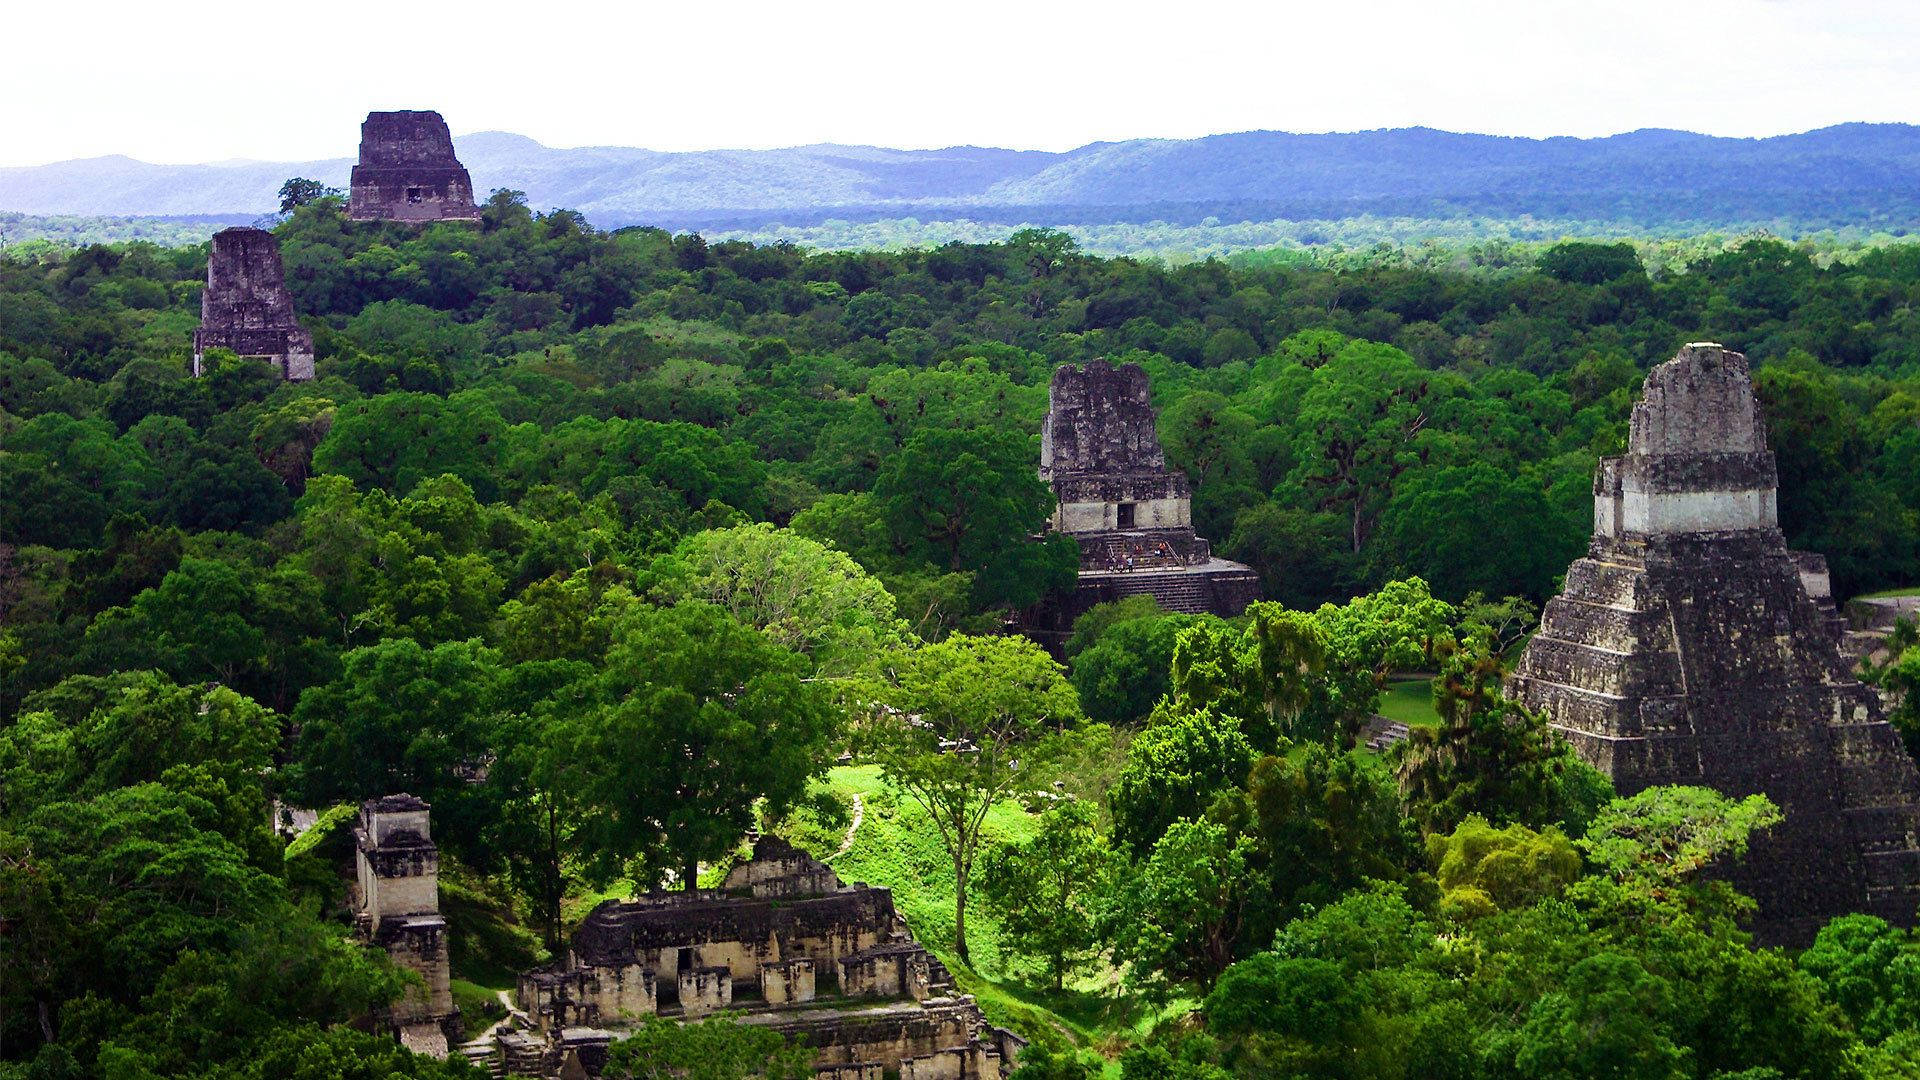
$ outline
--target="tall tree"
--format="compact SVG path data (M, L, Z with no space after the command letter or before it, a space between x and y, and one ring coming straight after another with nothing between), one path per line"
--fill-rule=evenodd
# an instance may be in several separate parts
M979 637L957 634L942 642L896 656L889 683L875 692L886 709L869 728L870 747L889 781L918 803L933 821L952 860L956 895L954 948L962 961L970 960L964 923L968 889L986 815L1022 778L1035 775L1048 750L1045 736L1080 724L1079 703L1060 666L1033 642L1017 637Z
M980 878L987 907L1000 915L1003 934L1016 953L1036 959L1056 991L1062 989L1066 975L1085 964L1097 943L1095 900L1105 886L1110 866L1110 850L1099 832L1096 811L1083 801L1069 800L1042 813L1037 834L1023 844L1001 846L988 852L980 866Z
M643 883L660 869L674 868L686 888L696 887L699 864L725 855L753 823L756 803L777 816L803 797L808 781L825 768L838 723L824 686L808 681L806 660L704 601L684 601L669 608L639 609L617 628L597 688L598 701L556 736L577 766L588 874L599 882L630 875L637 859Z
M1299 406L1296 482L1307 490L1320 492L1320 507L1344 512L1348 519L1351 549L1357 556L1371 534L1375 518L1392 491L1396 477L1422 459L1419 439L1429 422L1429 376L1398 349L1358 341L1348 345L1315 373L1315 380Z

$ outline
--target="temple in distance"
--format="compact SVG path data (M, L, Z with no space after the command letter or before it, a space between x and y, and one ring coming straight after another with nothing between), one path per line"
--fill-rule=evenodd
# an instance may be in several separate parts
M363 123L358 162L351 171L348 217L356 221L386 220L410 223L442 221L480 221L469 174L456 157L447 122L435 111L371 112Z
M1147 373L1137 365L1114 366L1103 359L1057 368L1049 388L1049 409L1043 430L1039 476L1051 485L1059 502L1050 529L1074 538L1081 552L1077 590L1069 602L1045 604L1025 617L1026 630L1045 642L1070 632L1074 619L1097 603L1151 594L1165 611L1236 616L1259 597L1259 577L1250 567L1214 556L1207 540L1197 535L1191 523L1191 491L1185 474L1168 468L1155 426L1157 411L1151 403Z
M193 374L202 376L206 350L223 347L243 356L268 360L290 382L314 379L314 345L312 335L296 319L276 236L265 230L243 227L225 229L213 237L202 301L201 321L193 339Z

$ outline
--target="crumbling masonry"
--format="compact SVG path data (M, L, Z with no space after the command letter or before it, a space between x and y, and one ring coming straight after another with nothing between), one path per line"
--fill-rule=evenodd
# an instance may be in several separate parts
M772 1028L814 1052L818 1071L837 1080L878 1080L884 1074L907 1080L1000 1080L1024 1042L1017 1035L989 1025L971 996L958 995L945 967L913 940L885 888L843 884L831 869L776 837L759 838L751 860L734 867L719 889L652 893L629 900L604 902L586 917L562 962L522 976L518 990L524 1025L493 1036L495 1074L538 1076L597 1075L618 1032L650 1014L694 1018L729 1009L742 1013L741 1022Z
M380 1019L411 1050L443 1058L462 1036L462 1025L451 995L447 926L438 909L438 851L431 838L428 803L411 795L398 794L364 802L355 831L357 904L356 925L363 940L387 952L397 966L420 977Z
M358 221L388 220L411 223L439 221L479 221L470 175L457 159L448 127L438 112L428 111L371 112L363 123L358 162L350 173L349 218Z
M193 337L193 373L198 378L203 372L205 351L214 348L227 348L242 356L269 360L285 379L299 381L314 378L314 346L311 333L302 327L295 316L291 294L287 288L277 238L262 229L240 227L223 230L213 237L202 301L201 322Z
M1734 796L1764 792L1787 815L1727 876L1760 904L1755 934L1766 943L1804 944L1827 918L1858 910L1912 926L1920 899L1920 777L1873 693L1853 676L1841 646L1845 622L1809 592L1826 592L1823 561L1789 552L1776 522L1776 472L1743 355L1700 342L1653 370L1632 413L1628 454L1601 461L1595 480L1595 529L1588 555L1574 563L1511 678L1509 692L1521 703L1546 712L1552 725L1627 795L1658 784L1700 784Z
M1191 491L1185 474L1168 468L1156 430L1146 371L1137 365L1114 366L1101 358L1081 366L1063 365L1053 374L1044 429L1039 473L1053 488L1059 503L1050 527L1075 539L1081 554L1077 592L1071 601L1029 613L1025 624L1038 636L1068 632L1074 619L1096 603L1142 594L1151 595L1167 611L1237 615L1259 596L1258 574L1245 565L1214 557L1207 540L1196 535L1191 520Z

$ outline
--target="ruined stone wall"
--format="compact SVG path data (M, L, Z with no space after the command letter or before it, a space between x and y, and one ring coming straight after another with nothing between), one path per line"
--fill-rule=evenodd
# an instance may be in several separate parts
M840 959L837 965L839 989L842 995L852 997L890 997L909 996L921 1001L930 996L933 979L931 955L915 943L904 943L869 949Z
M518 981L517 996L521 1009L531 1017L542 1030L558 1030L568 1027L634 1023L658 1011L657 979L654 972L637 964L618 967L587 967L559 971L549 970L523 974Z
M724 890L661 892L600 905L584 921L562 966L524 974L519 981L519 1004L538 1026L540 1038L511 1033L495 1040L500 1068L553 1076L576 1058L590 1075L605 1055L584 1049L569 1059L568 1039L612 1037L593 1025L629 1026L641 1016L660 1011L694 1018L728 1008L742 1010L742 1022L769 1027L813 1050L822 1076L867 1080L886 1075L954 1076L954 1080L996 1080L1023 1042L1009 1032L991 1027L972 998L951 998L952 974L906 934L887 890L846 886L824 865L771 836L756 841L755 858L731 870ZM840 994L894 1001L816 1005L823 973ZM804 881L833 891L807 896L792 893Z
M845 886L830 868L777 837L769 835L757 841L755 857L740 863L731 869L722 886L724 891L744 891L759 899L778 899L814 896L844 891Z
M817 984L817 965L809 958L797 957L790 959L763 963L760 973L760 987L763 998L770 1005L796 1004L815 1000Z
M905 1060L971 1044L985 1023L971 998L928 1001L915 1006L870 1013L849 1013L829 1019L809 1018L771 1025L793 1040L814 1049L816 1067L876 1063L896 1071Z
M635 963L654 971L665 984L677 980L684 952L693 967L725 967L739 984L757 986L763 964L800 957L811 959L823 970L832 972L838 959L883 942L899 930L890 895L885 889L859 888L820 896L759 899L709 892L690 902L610 901L589 914L575 940L572 963L576 966L623 966Z
M733 998L733 975L726 967L694 967L681 970L677 977L679 1003L685 1015L692 1017L726 1009L731 1005Z
M376 939L396 965L421 976L421 984L408 986L390 1009L393 1020L399 1024L431 1021L455 1012L450 987L450 958L445 920L434 914L401 920L389 920Z
M1712 343L1692 343L1650 374L1632 413L1628 455L1604 461L1596 480L1596 534L1612 537L1661 535L1770 529L1777 525L1776 473L1744 356Z
M1185 475L1167 468L1155 427L1157 413L1151 403L1146 372L1135 364L1116 367L1101 359L1082 366L1064 365L1057 369L1050 385L1048 414L1044 423L1040 475L1052 485L1059 504L1051 524L1057 532L1080 534L1139 529L1191 530L1190 491Z
M253 228L229 228L214 235L210 251L206 286L203 292L201 320L193 339L193 370L196 377L203 374L205 352L215 348L226 348L241 356L262 358L273 364L285 380L301 381L314 378L314 348L311 333L299 325L285 280L277 238L270 232Z
M405 222L480 220L469 173L456 158L448 126L437 112L427 111L370 112L362 128L359 162L351 172L348 215L354 220L389 220Z
M1041 474L1157 472L1167 468L1155 427L1157 412L1152 405L1147 374L1138 364L1115 367L1104 359L1096 359L1081 367L1066 364L1056 370L1050 384L1048 413L1043 427Z

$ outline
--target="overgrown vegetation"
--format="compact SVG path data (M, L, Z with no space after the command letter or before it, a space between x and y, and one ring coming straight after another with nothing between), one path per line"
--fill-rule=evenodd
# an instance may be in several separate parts
M1896 1076L1920 1067L1904 969L1920 944L1874 920L1840 919L1804 957L1748 948L1744 901L1706 875L1772 822L1770 806L1677 790L1621 802L1532 715L1499 698L1500 666L1587 533L1593 460L1618 448L1639 372L1689 338L1721 338L1758 360L1790 541L1828 554L1842 591L1910 584L1920 559L1920 247L1892 246L1844 259L1763 239L1651 271L1631 245L1562 244L1500 273L1416 262L1162 266L1089 257L1058 232L909 253L813 253L638 229L606 234L496 193L479 228L354 225L321 196L279 226L290 282L320 350L318 380L283 385L262 365L216 353L204 379L186 374L205 251L126 244L0 262L0 1075L281 1076L308 1075L451 1074L355 1027L400 988L393 969L350 943L342 919L343 806L402 789L432 801L466 1002L559 942L591 899L712 877L751 825L772 825L831 855L863 802L841 876L892 886L907 919L993 1012L1063 1046L1031 1067L1071 1076L1094 1050L1129 1076L1638 1076ZM1051 508L1033 467L1051 367L1106 354L1150 369L1169 459L1194 479L1200 532L1261 571L1269 600L1235 621L1165 614L1138 600L1089 613L1058 663L1003 629L1008 615L1072 584L1073 545L1034 539ZM1396 758L1355 748L1355 735L1384 707L1423 729ZM289 846L272 828L275 801L321 809L321 825ZM779 1052L701 1031L758 1062Z

